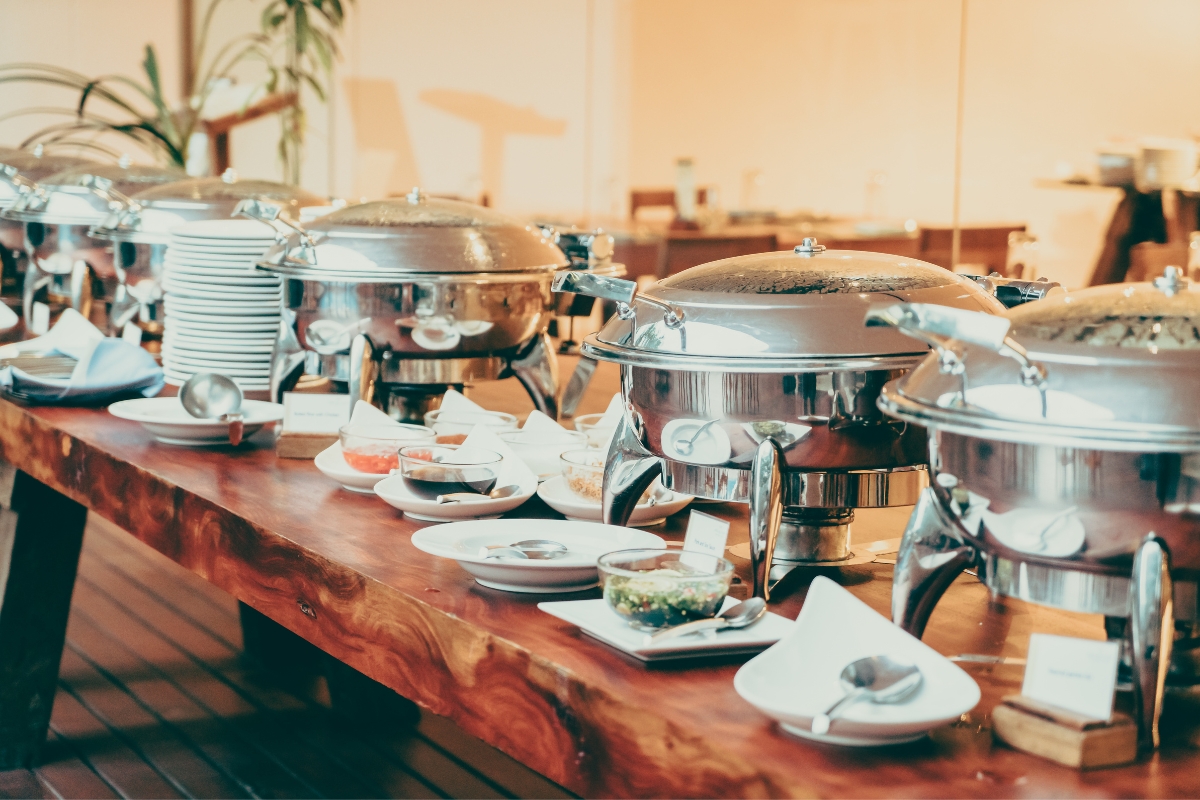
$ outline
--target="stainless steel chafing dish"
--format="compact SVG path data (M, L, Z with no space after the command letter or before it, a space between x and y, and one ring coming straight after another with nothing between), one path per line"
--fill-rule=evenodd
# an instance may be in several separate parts
M996 593L1068 610L1105 615L1109 637L1122 640L1145 747L1157 745L1157 721L1165 686L1200 684L1197 575L1200 565L1200 294L1173 266L1156 282L1095 287L1014 309L1000 319L903 304L871 310L867 323L892 325L934 345L935 350L917 369L884 388L878 404L892 417L927 428L932 485L924 491L904 535L896 569L892 609L895 622L919 636L945 587L965 568L975 566L982 581Z
M562 252L541 231L486 208L467 203L429 197L415 189L407 197L349 206L303 227L275 205L251 202L242 204L240 213L272 223L281 231L280 242L266 253L258 267L284 277L284 306L294 317L294 326L281 339L272 369L272 391L276 396L292 387L302 374L323 376L346 388L352 397L369 400L399 419L420 419L426 410L437 407L446 388L516 375L540 410L556 417L557 367L546 332L554 307L550 290L552 275L568 263Z
M603 501L605 522L624 524L645 487L660 473L668 488L700 497L750 503L754 591L765 598L778 579L798 565L836 565L850 561L849 528L854 509L914 504L926 484L924 431L886 418L875 405L881 387L924 359L926 348L892 330L861 327L861 316L876 298L906 299L991 313L1005 309L985 286L925 262L874 253L827 250L809 238L794 251L737 257L695 267L661 281L640 295L633 283L574 272L559 274L554 287L618 301L618 315L582 344L584 355L621 364L625 414L607 457ZM1051 284L1029 285L1033 295L1050 290Z
M4 148L0 156L0 213L8 209L26 192L31 190L37 180L69 168L86 165L100 165L96 162L81 157L47 153L40 146L30 150ZM5 219L0 214L0 265L3 269L0 289L4 296L21 297L27 260L25 249L25 237L24 224L18 221Z
M185 177L184 171L174 168L131 164L124 160L117 164L85 164L69 168L22 186L23 191L11 206L1 213L6 220L22 223L24 227L24 244L28 259L23 289L22 303L26 325L30 325L33 302L44 302L56 311L68 306L87 316L91 313L94 282L103 286L103 296L112 303L109 330L118 331L132 316L127 295L119 281L111 245L90 235L88 230L125 201L128 194Z
M89 231L93 237L115 243L114 263L122 297L127 298L120 311L114 310L112 317L135 318L143 329L153 334L162 331L162 280L171 229L183 223L199 220L228 218L240 202L248 198L269 200L297 216L302 208L326 205L325 199L297 187L270 181L239 178L231 168L219 177L190 178L127 193L104 219L95 223Z

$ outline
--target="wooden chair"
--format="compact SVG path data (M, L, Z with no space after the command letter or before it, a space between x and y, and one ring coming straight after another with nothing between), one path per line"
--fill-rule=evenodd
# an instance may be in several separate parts
M700 264L736 256L775 251L777 247L777 236L773 233L734 235L725 234L713 235L700 233L672 233L665 241L658 272L660 278L664 277Z
M630 219L635 218L639 208L646 207L669 207L673 209L676 207L674 189L667 188L665 189L632 189L630 193ZM705 205L707 201L707 188L701 186L697 191L697 205Z
M995 271L1003 274L1006 265L1009 233L1026 230L1024 223L1010 225L967 227L961 228L959 264L984 264L986 274ZM918 257L922 260L947 268L951 267L953 229L949 227L923 227L921 231Z

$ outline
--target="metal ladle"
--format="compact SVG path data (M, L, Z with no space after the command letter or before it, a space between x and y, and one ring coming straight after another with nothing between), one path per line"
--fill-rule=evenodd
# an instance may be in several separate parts
M838 709L864 698L879 704L898 703L910 696L922 683L922 673L915 664L893 659L882 654L856 660L845 667L839 677L846 694L835 702L824 712L815 716L812 721L811 729L814 734L822 735L828 732L832 721Z
M485 494L466 492L449 493L437 496L436 503L441 504L464 502L473 502L506 498L516 494L521 490L521 486L517 484L512 484L496 488Z
M243 400L243 393L239 386L229 377L215 373L196 373L184 383L179 392L179 398L186 411L194 417L202 419L215 419L228 423L229 443L236 447L242 440L244 428L244 417L241 411Z
M687 457L693 453L695 443L701 434L718 421L717 417L702 424L694 431L689 439L676 441L672 444L678 454Z

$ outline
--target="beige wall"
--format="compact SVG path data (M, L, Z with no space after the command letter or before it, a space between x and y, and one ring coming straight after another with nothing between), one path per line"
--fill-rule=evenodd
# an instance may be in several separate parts
M623 213L629 186L670 185L675 157L693 156L700 182L718 184L726 207L754 204L855 215L866 211L868 176L887 174L878 202L886 215L945 224L951 219L960 1L945 0L358 0L349 22L329 110L314 104L304 183L314 190L355 197L402 191L414 180L433 192L474 196L486 188L500 207L517 212L606 215ZM1095 145L1109 135L1200 134L1200 4L1192 0L969 0L961 214L965 222L1026 221L1043 240L1043 272L1077 285L1087 277L1116 193L1044 189L1033 184L1064 160L1086 169ZM157 43L169 88L176 86L176 4L167 0L0 0L0 23L8 33L4 61L49 60L90 73L138 73L143 43ZM234 166L245 174L277 178L275 120L262 120L234 134ZM223 35L257 26L257 3L226 3L220 28ZM0 111L56 99L51 93L0 86ZM352 102L347 80L391 93L391 104ZM486 168L484 126L527 129L504 137ZM0 122L0 143L15 141L31 129L31 121ZM763 173L756 199L744 196L744 177L753 169Z

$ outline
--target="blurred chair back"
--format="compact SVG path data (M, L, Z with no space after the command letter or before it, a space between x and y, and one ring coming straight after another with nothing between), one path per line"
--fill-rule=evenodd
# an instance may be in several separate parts
M959 265L981 265L984 276L993 271L1003 273L1006 267L1008 248L1008 234L1014 231L1026 231L1026 224L1013 224L1009 225L966 227L961 228ZM953 229L949 227L921 227L919 259L947 268L951 267Z
M661 189L632 189L630 193L630 219L636 217L638 209L644 207L669 207L674 209L676 205L674 189L668 188ZM707 204L708 191L706 187L698 187L697 192L697 206L703 206Z
M777 236L773 233L741 235L712 235L701 233L690 235L676 232L666 239L658 274L664 277L700 264L732 257L777 250Z

